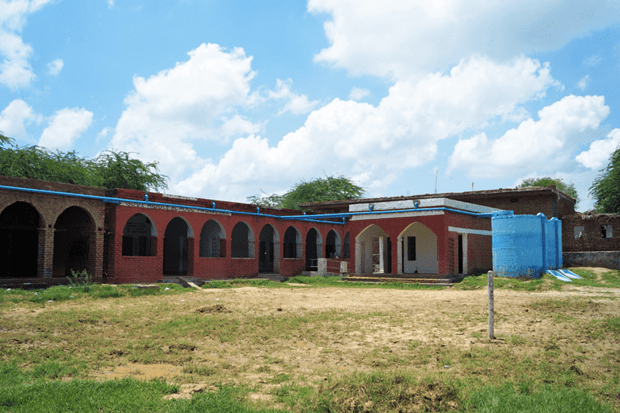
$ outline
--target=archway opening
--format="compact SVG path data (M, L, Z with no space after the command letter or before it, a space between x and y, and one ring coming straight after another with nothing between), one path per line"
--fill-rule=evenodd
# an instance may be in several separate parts
M205 223L201 231L199 251L199 257L208 257L215 258L226 257L226 236L222 226L218 221L211 219Z
M302 258L302 241L300 232L293 226L287 227L284 237L284 258L295 258L299 259Z
M341 243L339 234L335 230L330 230L326 238L326 243L325 247L326 257L331 258L341 258Z
M383 229L376 225L372 224L364 229L356 238L356 272L361 274L388 273L392 273L391 262L391 241L388 235Z
M275 270L275 262L279 260L278 238L277 233L271 225L267 224L262 229L259 235L259 272L264 273L273 273Z
M181 217L174 217L169 223L165 231L164 238L164 248L163 271L163 275L187 275L188 251L188 239L191 235L189 226Z
M85 270L92 274L94 264L90 258L90 250L96 246L91 245L91 236L95 231L95 226L88 212L81 208L76 206L72 206L63 211L57 219L54 228L53 276L60 277L71 276L71 271L80 272Z
M38 261L40 216L37 210L31 205L25 202L16 202L5 208L0 215L0 278L32 278L37 277Z
M322 258L322 239L320 234L315 228L311 228L308 232L306 238L306 271L318 271L318 258Z
M144 214L139 213L132 216L126 223L123 231L122 248L122 256L152 256L152 240L156 235L156 230L150 219Z
M409 225L406 229L402 231L399 237L399 242L401 245L400 253L401 259L401 273L410 274L414 274L418 273L425 274L438 274L438 268L437 236L427 227L423 223L416 222Z
M231 258L254 258L254 239L253 234L249 226L244 222L239 222L234 227L231 234Z

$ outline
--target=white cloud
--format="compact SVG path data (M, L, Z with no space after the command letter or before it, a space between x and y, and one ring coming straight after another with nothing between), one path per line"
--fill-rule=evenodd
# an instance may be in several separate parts
M177 64L174 68L162 71L146 79L137 75L133 80L135 89L125 99L126 108L117 124L111 144L112 148L139 153L140 158L151 161L157 158L163 171L172 177L200 161L191 141L219 140L226 137L257 132L260 127L245 119L237 113L237 108L251 103L254 97L250 94L250 81L255 74L251 69L251 57L246 57L242 48L236 48L228 52L214 44L203 44L188 53L190 57L188 61Z
M62 69L64 65L64 63L62 59L55 59L55 60L49 63L48 64L48 70L51 75L58 75Z
M305 114L311 112L316 107L319 102L317 101L309 101L308 97L303 94L299 95L291 91L292 83L293 83L291 79L283 80L277 78L276 91L268 91L268 97L272 99L282 100L286 102L283 108L279 111L278 115L286 112L290 112L296 115Z
M377 191L395 180L401 171L424 164L432 160L437 152L437 142L471 128L484 127L490 120L502 118L521 111L520 104L544 95L546 89L555 83L549 73L548 67L528 58L521 57L503 65L483 57L475 57L461 62L447 74L436 73L428 75L418 83L398 80L378 106L352 101L335 100L310 114L303 127L285 136L276 146L270 146L267 140L254 135L235 140L231 149L219 160L206 160L203 169L172 187L175 192L229 199L244 200L246 195L255 193L269 185L290 186L290 182L301 178L322 175L327 164L338 169L327 173L344 171L372 191Z
M107 4L109 9L112 9L115 5L115 1L113 0L107 0Z
M620 145L620 129L614 129L605 139L597 140L590 144L589 150L581 152L575 159L584 166L591 169L599 169L606 165L610 156Z
M316 56L316 60L345 68L355 74L372 74L382 76L392 76L397 79L410 74L422 74L442 69L476 53L483 54L495 59L504 59L523 53L557 49L575 37L617 21L620 13L616 0L565 0L528 0L508 2L500 0L453 0L419 1L386 0L379 2L374 0L309 0L308 11L316 13L328 13L332 19L324 24L325 33L331 44Z
M589 75L585 75L582 79L581 78L577 85L582 91L585 90L589 82Z
M349 95L349 99L357 101L361 100L366 97L371 93L368 89L353 87Z
M44 147L51 149L68 150L73 143L83 132L89 128L92 122L93 113L82 108L74 108L72 109L66 108L56 112L56 114L50 118L49 125L43 132L38 145Z
M24 101L20 99L15 99L0 113L0 131L7 136L23 139L27 139L28 135L25 125L29 123L40 123L42 120L42 116L35 113L29 105Z
M38 10L51 0L0 0L0 58L2 58L2 63L0 63L0 84L3 84L13 90L28 86L36 77L32 70L28 60L32 52L32 47L24 43L20 35L22 29L28 15Z
M596 129L608 115L610 111L602 96L577 96L571 95L538 111L539 121L529 119L523 122L515 129L510 130L497 140L490 140L484 132L467 139L459 140L449 161L449 172L456 169L467 171L470 176L487 177L501 175L508 176L518 174L525 170L538 169L550 171L563 160L567 159L571 150L588 136L584 133L587 129Z
M599 65L602 60L601 56L597 55L594 55L587 58L583 60L583 65L587 67L595 67Z

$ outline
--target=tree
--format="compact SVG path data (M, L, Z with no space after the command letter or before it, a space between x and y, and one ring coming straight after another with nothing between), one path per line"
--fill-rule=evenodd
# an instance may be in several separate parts
M0 133L0 175L90 186L97 186L109 189L124 188L146 191L152 189L167 188L166 176L159 173L156 162L147 163L131 158L129 153L123 152L106 151L102 153L95 159L89 159L79 156L75 151L65 152L58 151L52 152L45 148L34 145L21 147L15 145L13 139L7 137Z
M620 148L617 148L610 157L609 163L605 168L600 170L592 185L589 190L589 194L596 200L595 204L595 208L598 213L620 213Z
M332 175L324 178L317 178L308 182L304 181L298 183L290 190L282 195L273 194L264 196L255 196L247 197L248 201L256 205L293 209L300 209L299 204L310 202L320 202L355 199L360 199L366 190L357 185L350 179L341 175L337 177Z
M524 180L518 187L524 188L525 187L546 187L550 186L555 185L557 189L565 193L570 196L576 200L575 207L580 201L576 188L573 183L566 184L563 179L559 178L554 179L550 177L544 177L542 178L528 178Z

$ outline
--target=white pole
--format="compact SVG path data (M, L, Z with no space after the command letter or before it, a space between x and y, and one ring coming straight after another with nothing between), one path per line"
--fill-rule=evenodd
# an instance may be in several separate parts
M494 339L494 298L493 275L493 271L488 271L488 286L489 308L489 316L488 327L489 339Z

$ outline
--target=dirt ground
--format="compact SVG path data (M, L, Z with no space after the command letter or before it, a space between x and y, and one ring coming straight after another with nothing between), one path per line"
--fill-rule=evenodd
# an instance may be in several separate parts
M620 349L619 342L604 339L593 341L575 335L575 322L589 322L595 317L620 317L620 290L582 287L561 291L534 292L495 290L495 340L488 340L488 293L486 289L473 291L441 290L405 290L334 288L313 288L301 285L292 289L243 288L204 290L165 299L173 301L178 316L197 314L217 314L230 317L302 317L308 314L330 314L324 326L311 327L306 335L303 329L287 332L283 337L257 338L253 335L245 340L242 333L234 343L222 343L216 340L195 341L197 348L193 351L191 364L212 366L229 373L228 378L237 383L263 384L264 389L253 397L269 399L269 388L274 387L273 377L284 373L313 382L328 374L342 374L390 367L390 361L401 355L405 357L422 348L455 349L461 354L475 348L508 348L518 354L536 353L542 344L553 340L556 346L567 351L561 356L571 360L572 353L582 353L580 371L592 370L590 374L603 367L589 362ZM113 368L94 371L93 376L103 379L126 377L179 379L184 366L172 364L143 364L129 363ZM406 368L419 370L421 375L451 369L451 374L457 374L460 367L459 358L450 352L440 356L438 351L438 357L408 362ZM569 316L574 322L563 322L539 304L561 301L591 302L591 307L581 306L573 311L569 307L558 310L558 317ZM213 387L209 379L187 382L176 397L188 397L191 393ZM152 298L143 303L135 302L131 305L153 305ZM463 366L462 374L470 374L469 370Z
M195 392L215 390L219 384L248 385L254 390L248 397L259 405L274 406L276 389L284 385L306 385L317 389L324 383L357 373L404 371L414 377L477 380L481 383L506 380L557 383L558 377L571 376L576 385L590 389L602 388L617 376L620 363L620 347L615 324L620 316L620 289L565 286L562 291L527 292L495 289L495 339L488 339L488 292L486 288L475 290L407 290L372 288L322 287L290 284L287 288L250 287L190 290L180 294L51 302L36 308L30 305L15 305L2 314L2 332L7 351L22 353L38 349L47 357L64 357L86 363L88 377L103 380L127 377L142 379L162 378L181 385L180 392L169 397L188 398ZM606 398L620 406L613 390ZM606 270L591 269L600 275Z

